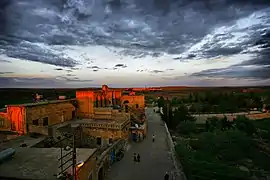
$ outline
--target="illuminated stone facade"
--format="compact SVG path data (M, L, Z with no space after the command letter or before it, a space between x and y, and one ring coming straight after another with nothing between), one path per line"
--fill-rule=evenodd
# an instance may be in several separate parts
M143 95L125 95L121 97L121 102L122 106L127 105L133 109L140 109L145 107L145 100Z
M78 117L83 118L95 118L95 115L99 113L98 111L103 111L102 114L105 114L106 109L105 108L108 107L113 107L118 106L123 108L126 106L128 106L134 109L138 109L146 107L145 106L144 96L142 95L135 95L134 91L133 94L129 95L122 95L122 91L120 90L109 89L107 85L103 85L101 89L102 90L96 91L82 90L76 92L76 98L78 102ZM103 108L105 109L101 110L96 108Z
M0 112L0 130L8 130L15 131L21 134L25 134L34 132L46 135L55 139L60 136L64 136L64 131L60 131L69 126L76 125L80 125L81 141L84 142L83 139L94 140L95 145L98 149L103 151L100 156L96 155L92 156L89 160L85 161L84 165L78 170L78 179L89 179L90 176L94 180L104 176L109 167L112 163L112 154L116 153L124 148L131 132L131 118L132 110L135 109L139 110L144 108L144 96L136 96L135 93L128 95L122 95L122 90L110 89L105 85L103 85L101 90L97 91L81 90L76 92L76 99L72 100L61 100L31 103L30 104L8 105L6 112ZM128 106L128 112L124 111L126 106Z
M110 107L118 105L120 106L121 104L121 100L122 92L119 90L109 90L108 86L104 85L103 84L102 89L103 90L97 91L82 90L76 92L76 98L78 102L78 117L85 118L94 118L94 112L95 112L94 108L106 107Z
M21 134L25 134L31 132L36 132L47 135L48 133L48 126L56 124L70 120L76 116L76 109L71 100L56 100L58 101L53 101L34 103L25 104L17 105L7 105L7 111L4 115L2 112L2 118L5 118L5 128L10 130L15 131Z
M8 130L15 131L21 134L33 132L49 135L48 129L50 126L59 124L75 119L89 119L90 125L92 120L101 121L103 122L94 122L97 124L101 124L97 127L86 127L85 131L87 131L89 135L109 139L125 138L129 135L126 130L130 125L130 117L129 112L123 110L127 105L131 109L144 109L144 96L136 96L135 94L129 95L122 95L122 91L117 89L109 89L107 85L103 85L101 90L96 91L82 90L76 92L76 99L72 100L61 100L15 105L7 105L7 112L0 112L0 130ZM125 127L113 128L107 128L110 127L105 125L110 123L115 122L119 124L125 122ZM113 126L118 127L118 124Z

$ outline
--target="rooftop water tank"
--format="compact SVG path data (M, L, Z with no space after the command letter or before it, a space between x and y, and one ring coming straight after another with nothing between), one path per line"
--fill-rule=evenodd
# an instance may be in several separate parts
M15 153L15 149L11 148L7 148L9 149L6 149L0 152L0 162L2 162L6 160L13 158L12 157Z

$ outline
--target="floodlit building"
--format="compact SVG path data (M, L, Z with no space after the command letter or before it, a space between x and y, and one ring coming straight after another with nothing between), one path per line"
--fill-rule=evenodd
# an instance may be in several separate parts
M143 95L138 96L134 93L124 95L121 90L113 89L109 89L108 85L103 85L101 89L96 91L86 89L76 91L76 99L67 99L61 95L58 100L50 101L37 101L33 103L7 105L6 108L0 111L0 131L8 131L15 132L30 139L20 141L20 136L17 140L12 140L13 144L7 144L1 147L0 150L8 148L14 148L16 152L13 158L8 161L0 164L0 179L6 177L6 178L33 179L57 179L57 159L59 158L60 146L52 146L51 143L63 138L68 134L72 133L72 127L77 126L80 128L75 132L76 136L77 157L76 161L80 164L77 170L78 179L85 179L102 180L110 165L114 162L113 158L126 146L126 142L132 134L146 134L146 129L144 108L145 104ZM43 139L36 138L29 138L32 134L38 134L42 135ZM20 144L26 144L27 148L22 148ZM68 140L65 145L71 144Z

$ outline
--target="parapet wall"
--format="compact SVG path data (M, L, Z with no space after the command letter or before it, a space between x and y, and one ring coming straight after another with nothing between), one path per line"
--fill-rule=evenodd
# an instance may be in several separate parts
M251 114L246 116L250 119L258 120L256 119L261 119L270 118L270 113L260 113L256 114Z
M252 120L257 120L261 119L270 118L270 113L251 113L243 112L241 113L233 113L217 114L203 114L197 115L199 114L193 115L198 121L199 122L204 122L208 119L206 118L214 117L223 118L225 115L229 121L231 121L238 116L245 116Z
M172 139L171 135L167 126L165 122L164 124L166 132L166 137L167 143L169 147L169 149L171 153L172 158L177 175L177 177L175 177L175 180L186 180L186 177L183 171L182 170L182 166L178 160L176 154L173 140Z
M117 110L110 108L94 108L94 112L93 119L100 120L114 120L116 121L120 120L118 121L126 120L130 119L130 115L129 113L121 112L118 110Z

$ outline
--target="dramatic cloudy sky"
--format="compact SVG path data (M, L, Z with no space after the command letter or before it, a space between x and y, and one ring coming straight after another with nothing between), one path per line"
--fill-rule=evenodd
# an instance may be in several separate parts
M114 86L146 86L162 85L213 86L262 85L270 85L270 1L266 0L0 0L0 87L73 87L96 86L104 83Z

